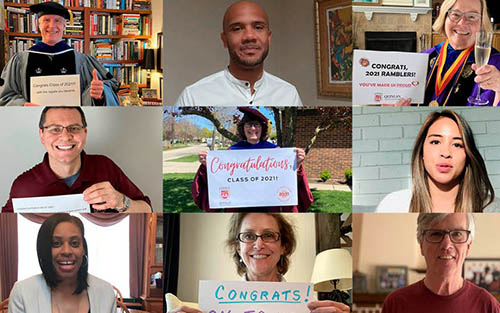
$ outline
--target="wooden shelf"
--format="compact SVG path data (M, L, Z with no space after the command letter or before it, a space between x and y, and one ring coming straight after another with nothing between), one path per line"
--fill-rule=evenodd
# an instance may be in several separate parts
M6 32L6 34L10 37L16 37L14 36L23 37L32 37L36 38L36 37L40 38L42 36L38 33L22 33L10 32ZM63 35L63 38L71 38L80 39L84 39L84 35Z
M151 11L144 11L136 10L138 11L133 10L129 10L113 9L93 8L89 8L90 12L101 12L105 13L122 14L128 14L126 13L134 14L149 15L153 12Z
M151 36L141 35L89 35L90 39L140 39L142 40L151 39Z
M130 88L130 85L122 85L118 88L123 89ZM138 88L146 88L147 86L147 84L138 84Z
M7 6L11 7L28 8L34 4L17 3L9 2L5 2L4 5L4 7L8 7ZM66 7L66 8L71 10L74 11L84 11L85 7Z
M137 60L100 60L100 63L105 64L128 64L141 63L144 61L141 59Z
M73 11L84 11L85 9L89 9L91 13L92 12L101 12L106 13L121 14L126 13L135 14L148 15L153 14L151 10L144 11L146 10L136 10L138 11L132 10L110 9L99 8L87 7L65 7ZM29 7L34 4L17 3L9 2L5 2L4 4L5 8L6 6L24 8L29 8Z

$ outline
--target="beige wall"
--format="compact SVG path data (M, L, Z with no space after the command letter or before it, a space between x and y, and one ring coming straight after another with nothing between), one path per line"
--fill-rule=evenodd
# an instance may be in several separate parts
M420 253L419 245L416 240L416 222L418 214L407 213L403 214L364 213L366 214L354 214L353 229L355 244L353 254L353 270L358 270L367 275L369 292L375 292L375 271L377 265L403 265L412 268L425 268L425 262ZM500 234L497 229L500 222L500 214L474 214L476 225L476 234L469 254L469 258L500 258L500 249L491 243L500 242ZM412 283L422 278L423 276L410 272L409 282Z
M231 214L217 214L188 213L181 214L180 247L178 297L185 301L197 302L198 296L198 280L238 280L242 279L237 275L235 265L224 244L228 230L228 222ZM285 277L288 282L309 282L314 264L315 252L315 231L314 214L291 214L290 217L296 226L297 248L292 257L291 267Z
M166 105L173 105L184 87L208 75L222 70L228 63L228 52L224 49L220 36L222 25L222 17L227 6L234 2L233 0L214 0L210 1L194 0L167 0L164 9L164 23L166 67L165 75ZM305 105L351 105L351 100L328 98L322 98L317 95L315 55L314 12L314 0L275 0L271 1L257 0L265 9L269 15L272 32L272 42L269 54L265 62L265 70L276 75L295 85Z

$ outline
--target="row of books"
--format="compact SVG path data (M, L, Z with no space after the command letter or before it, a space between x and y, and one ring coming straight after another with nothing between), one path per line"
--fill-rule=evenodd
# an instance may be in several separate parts
M133 10L151 10L151 0L10 0L6 2L9 2L23 4L36 4L46 2L57 2L67 7L84 7L99 8L110 9Z
M14 39L9 40L8 55L9 58L13 56L16 53L24 51L30 48L36 43L38 39L33 38L17 37L12 38ZM83 39L73 39L69 38L65 40L68 45L72 47L77 51L83 53L84 49L84 43Z
M146 42L139 40L129 40L125 39L114 43L109 39L98 39L100 40L91 41L90 50L90 54L96 57L99 61L110 60L142 60L144 57L144 50L146 46Z
M107 13L92 13L90 17L90 34L93 35L152 35L152 27L151 18L148 16L142 16L139 14L128 14L114 15Z
M5 12L5 29L10 32L27 33L38 33L38 19L36 18L36 14L32 13L28 9L12 7L6 7ZM75 11L73 14L73 25L70 25L68 20L66 26L66 34L79 35L83 35L83 19L82 12Z
M122 64L124 65L116 64L104 64L104 67L108 69L108 70L118 82L122 85L128 85L132 82L136 82L139 84L146 84L147 80L146 78L147 74L145 70L144 70L137 64Z

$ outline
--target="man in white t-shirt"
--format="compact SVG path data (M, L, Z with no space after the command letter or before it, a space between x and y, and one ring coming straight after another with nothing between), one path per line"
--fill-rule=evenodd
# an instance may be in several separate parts
M241 1L233 4L227 8L223 21L223 30L221 38L230 56L229 66L222 71L208 76L185 88L175 104L177 106L256 106L260 105L273 106L303 106L295 86L279 78L264 71L264 61L268 53L271 40L271 31L269 27L269 20L267 14L261 6L253 2L247 1Z

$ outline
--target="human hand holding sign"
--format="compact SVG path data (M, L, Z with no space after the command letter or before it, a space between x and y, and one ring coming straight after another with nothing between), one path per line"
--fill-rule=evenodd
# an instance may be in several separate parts
M297 166L299 166L305 158L305 151L303 149L299 148L295 148L296 152Z
M321 301L312 301L307 304L307 306L311 313L332 313L336 312L341 313L347 313L351 312L350 307L342 303L332 301L328 300L325 300Z
M110 182L106 181L104 182L96 183L88 188L83 192L84 200L90 204L95 209L99 211L109 209L119 209L124 207L124 195L114 189Z
M95 99L99 100L102 99L104 89L102 81L98 79L97 75L97 71L95 68L93 71L93 78L91 82L90 89L90 96Z

